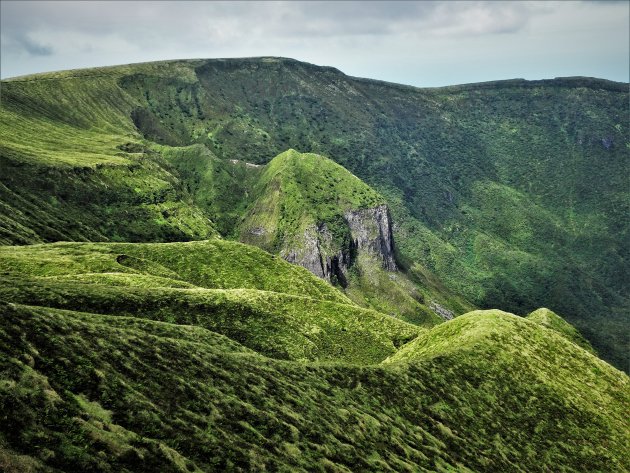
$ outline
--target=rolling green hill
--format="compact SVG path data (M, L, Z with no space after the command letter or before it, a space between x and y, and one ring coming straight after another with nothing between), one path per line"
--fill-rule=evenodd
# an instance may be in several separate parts
M630 428L625 414L630 407L629 378L570 340L575 335L561 318L543 308L525 319L498 311L475 311L427 330L357 306L339 291L310 272L252 246L229 241L215 240L183 243L63 243L0 247L0 467L6 471L355 471L546 471L560 468L566 471L622 471L630 466Z
M134 102L117 84L123 69L100 74L93 72L77 76L66 73L47 76L35 81L3 81L0 114L0 206L0 242L21 244L46 241L72 240L159 241L203 239L217 234L207 216L194 206L183 184L161 158L141 144L131 118Z
M567 78L543 81L516 80L429 89L422 89L349 77L335 69L278 58L174 61L38 75L3 81L0 114L1 237L4 244L67 240L164 241L206 239L216 232L236 238L240 216L248 206L259 169L243 163L263 164L290 148L329 156L371 186L386 200L390 210L399 262L425 286L441 287L479 307L497 307L524 315L542 305L568 317L604 357L620 367L627 367L629 294L628 197L628 85L590 78Z
M222 334L267 356L295 360L341 360L358 364L375 363L390 355L399 346L420 333L417 327L373 311L359 308L340 292L307 271L253 247L233 242L215 240L202 242L155 244L66 243L17 247L0 247L0 271L4 275L0 287L0 300L108 315L143 318L184 325L197 325Z
M36 75L2 81L0 108L0 470L9 472L154 471L594 472L630 471L630 377L606 362L627 369L630 302L628 282L628 157L628 85L587 78L499 82L434 89L422 89L349 77L337 70L280 58L249 59L172 61Z
M0 464L5 471L353 471L626 471L630 466L627 412L630 405L628 377L549 329L501 312L473 313L438 326L401 349L383 364L366 366L281 361L265 358L222 336L198 326L177 325L138 318L111 316L5 303L0 304L1 385Z

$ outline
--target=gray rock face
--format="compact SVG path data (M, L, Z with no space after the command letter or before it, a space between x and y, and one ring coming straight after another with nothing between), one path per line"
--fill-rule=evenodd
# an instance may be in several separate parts
M291 249L281 251L281 256L290 263L298 264L304 267L314 274L321 278L326 278L326 274L322 265L322 259L320 241L328 239L329 233L325 231L318 232L315 227L308 227L304 233L302 241L303 246L299 249Z
M303 245L299 250L295 249L286 250L281 252L281 256L289 262L301 265L320 278L325 279L333 283L337 283L345 287L347 284L347 270L351 263L350 258L350 252L345 252L341 250L335 253L332 249L333 236L330 232L325 224L319 224L321 225L308 227L305 231L302 241Z
M354 244L358 252L365 252L382 260L383 268L390 271L396 271L397 267L395 261L394 254L391 219L386 205L382 205L374 208L347 211L344 216L349 226Z
M390 219L387 206L382 205L371 209L351 210L345 213L344 218L348 226L351 240L341 248L335 248L333 237L326 224L313 225L305 229L300 249L292 248L283 250L280 255L289 262L300 265L321 278L345 287L347 283L347 273L359 254L364 253L376 258L382 262L382 267L389 271L397 271L394 257L393 242Z
M451 320L453 319L455 314L450 310L442 306L436 302L435 301L431 301L429 306L436 314L440 316L445 320Z
M250 234L257 236L261 236L266 234L266 231L264 227L254 227L256 228L251 228L249 231Z

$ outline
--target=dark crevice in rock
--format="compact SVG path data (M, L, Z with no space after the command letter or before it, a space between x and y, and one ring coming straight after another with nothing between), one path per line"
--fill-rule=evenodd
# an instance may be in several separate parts
M345 218L349 226L354 244L357 252L365 252L381 259L383 268L390 271L396 271L397 267L394 255L394 246L392 232L392 227L388 209L386 205L382 205L374 208L355 210L351 210L345 214Z
M397 271L397 266L395 262L391 220L386 204L377 207L365 209L351 210L345 213L344 219L348 227L350 237L341 247L331 251L333 244L333 237L325 223L321 223L316 226L312 226L305 230L301 249L289 249L282 256L288 261L302 266L321 278L345 288L348 284L348 271L361 253L367 254L381 261L383 269L390 271Z

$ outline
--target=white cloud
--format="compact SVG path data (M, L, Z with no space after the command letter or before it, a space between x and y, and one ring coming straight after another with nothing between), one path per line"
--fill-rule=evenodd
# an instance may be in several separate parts
M431 85L515 77L548 77L578 73L627 81L628 59L628 4L587 2L155 2L36 2L3 0L0 5L2 16L1 77L41 71L161 59L193 57L227 57L281 55L337 67L347 73L419 85Z

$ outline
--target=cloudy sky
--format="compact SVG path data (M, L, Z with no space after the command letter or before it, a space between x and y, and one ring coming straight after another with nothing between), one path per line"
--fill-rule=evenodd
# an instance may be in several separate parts
M629 78L630 5L629 1L491 2L476 1L420 2L178 2L16 1L2 0L0 4L1 22L0 74L3 78L38 72L166 59L265 56L285 56L317 64L335 66L347 74L421 86L434 86L519 77L529 79L582 75L627 82Z

